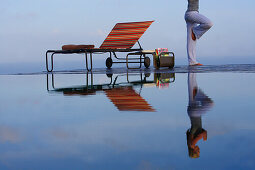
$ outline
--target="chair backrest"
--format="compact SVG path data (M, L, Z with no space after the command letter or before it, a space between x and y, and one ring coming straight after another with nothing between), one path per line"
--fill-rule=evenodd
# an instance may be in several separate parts
M121 23L117 23L99 48L102 49L128 49L132 48L135 44L148 28L154 21L144 21L142 22L135 22Z

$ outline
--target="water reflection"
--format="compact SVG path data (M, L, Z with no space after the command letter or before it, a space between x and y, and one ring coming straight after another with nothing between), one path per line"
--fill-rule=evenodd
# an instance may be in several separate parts
M54 74L47 74L47 91L50 93L62 93L66 96L87 96L99 94L100 92L106 95L107 97L114 105L119 111L140 111L153 112L157 111L141 96L142 89L144 86L149 87L155 86L161 89L169 87L169 84L175 81L175 73L154 73L153 76L149 73L149 74L140 73L130 74L129 73L123 74L106 74L106 79L104 83L100 83L94 78L93 73L87 73L85 77L86 81L86 85L78 85L69 87L63 86L65 87L56 87L55 83ZM51 88L50 85L50 81L51 83Z
M187 136L187 143L188 147L189 155L192 158L196 158L200 157L200 149L198 145L197 147L198 140L199 142L202 138L205 142L207 139L207 132L202 126L202 120L201 116L207 112L213 105L213 100L211 99L198 87L196 79L196 73L188 73L188 86L189 100L188 107L187 111L190 118L191 124L191 128L187 130L186 134Z
M169 88L169 84L174 82L175 80L175 73L154 73L154 80L156 84L157 87L161 89L164 88Z

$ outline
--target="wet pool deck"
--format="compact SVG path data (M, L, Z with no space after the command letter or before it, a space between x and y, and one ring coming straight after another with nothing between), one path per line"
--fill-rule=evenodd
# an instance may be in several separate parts
M152 67L148 68L148 69L143 67L140 69L128 69L125 67L108 69L106 68L95 68L92 70L93 74L110 74L131 73L187 73L191 72L196 73L204 73L223 72L227 72L248 73L255 73L255 64L230 64L226 65L214 65L194 66L183 66L185 65L176 66L172 69L167 68L155 69ZM50 73L59 74L83 74L88 72L87 70L83 69L78 69L76 70L59 70L51 72L45 72L47 71L32 73L25 73L28 74L52 74ZM17 73L20 74L24 74L22 73Z

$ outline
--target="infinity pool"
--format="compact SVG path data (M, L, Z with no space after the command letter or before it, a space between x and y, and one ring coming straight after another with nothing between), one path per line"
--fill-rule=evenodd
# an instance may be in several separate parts
M0 104L0 169L151 169L255 169L255 114L254 110L255 82L255 73L225 72L189 72L181 73L147 72L143 72L97 74L87 73L70 73L23 75L1 75Z

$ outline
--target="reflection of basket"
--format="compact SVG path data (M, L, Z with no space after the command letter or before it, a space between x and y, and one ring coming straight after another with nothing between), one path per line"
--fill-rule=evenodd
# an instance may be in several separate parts
M160 88L168 88L170 83L173 83L175 80L175 73L155 73L154 76L154 82L155 82L157 87Z
M174 53L172 52L167 52L169 51L165 48L160 48L155 50L155 53L153 53L153 64L155 68L159 69L161 67L166 67L173 68L175 64L174 57Z

